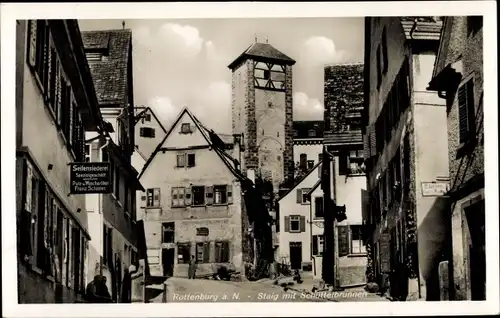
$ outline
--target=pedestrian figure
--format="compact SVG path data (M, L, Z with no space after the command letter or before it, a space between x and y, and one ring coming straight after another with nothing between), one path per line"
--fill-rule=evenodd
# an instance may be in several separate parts
M195 279L196 272L197 266L196 262L195 257L196 256L192 255L189 263L188 276L189 279Z
M92 281L86 286L85 300L90 303L107 303L112 302L109 292L106 285L106 277L100 275L96 275Z

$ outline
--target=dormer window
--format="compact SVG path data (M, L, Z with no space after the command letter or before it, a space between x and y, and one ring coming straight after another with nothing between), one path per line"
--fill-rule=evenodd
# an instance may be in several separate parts
M191 125L190 123L183 123L181 126L181 133L186 134L190 133L192 132Z
M312 129L308 131L308 136L311 137L316 137L316 130Z

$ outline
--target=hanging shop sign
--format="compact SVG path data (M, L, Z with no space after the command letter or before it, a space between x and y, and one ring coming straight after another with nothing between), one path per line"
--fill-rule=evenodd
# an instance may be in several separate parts
M108 162L90 162L84 163L70 163L70 194L85 194L108 193L112 192L111 180L110 165Z

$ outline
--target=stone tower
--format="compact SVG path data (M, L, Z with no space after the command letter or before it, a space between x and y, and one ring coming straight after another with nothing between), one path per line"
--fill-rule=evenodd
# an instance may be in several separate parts
M272 182L275 193L283 183L293 180L294 163L293 158L293 110L292 67L295 61L269 44L255 42L228 66L232 72L232 129L234 134L243 134L243 144L242 168L245 173L249 169L255 169L256 175L261 176L263 180Z

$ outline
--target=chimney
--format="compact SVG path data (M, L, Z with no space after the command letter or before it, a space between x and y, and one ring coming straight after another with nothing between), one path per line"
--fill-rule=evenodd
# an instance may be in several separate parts
M238 168L236 169L243 170L241 158L242 147L241 142L242 144L242 134L233 134L233 158L237 160L239 166L235 167Z

